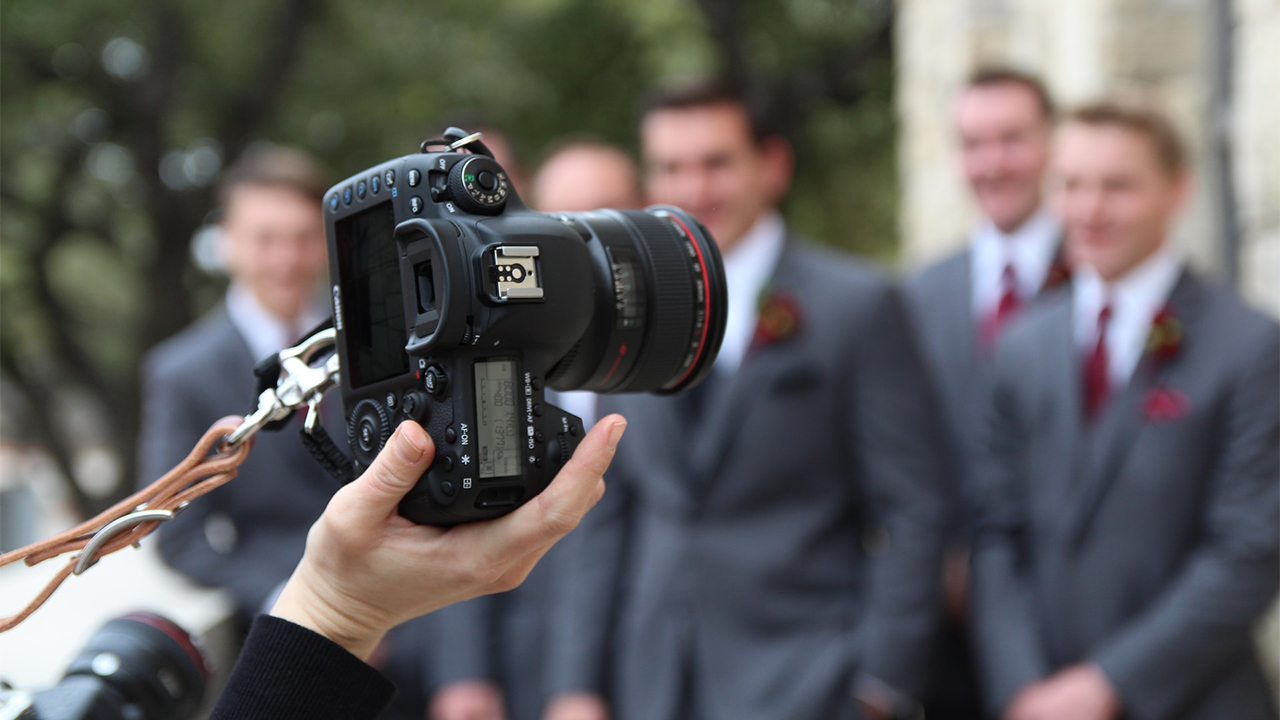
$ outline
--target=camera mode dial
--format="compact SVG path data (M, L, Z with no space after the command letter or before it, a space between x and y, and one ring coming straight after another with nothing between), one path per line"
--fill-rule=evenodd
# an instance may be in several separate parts
M482 156L473 156L454 165L449 175L449 189L452 196L462 210L477 214L496 215L502 211L510 191L510 183L505 171L492 159Z
M390 423L388 415L383 406L375 400L365 399L358 403L351 414L348 424L349 443L353 454L362 467L369 467L389 438L390 432Z

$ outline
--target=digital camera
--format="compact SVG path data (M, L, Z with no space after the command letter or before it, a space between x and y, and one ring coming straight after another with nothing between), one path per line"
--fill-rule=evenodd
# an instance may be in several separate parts
M421 153L385 162L340 182L326 194L325 208L341 391L356 470L368 467L401 420L421 422L437 445L434 463L400 505L401 514L419 524L448 525L491 518L508 512L542 491L574 451L585 430L580 419L546 401L545 389L675 394L698 384L710 371L723 338L727 308L723 262L707 230L689 214L674 207L553 214L534 212L521 203L509 178L477 135L451 127L443 139L424 141Z

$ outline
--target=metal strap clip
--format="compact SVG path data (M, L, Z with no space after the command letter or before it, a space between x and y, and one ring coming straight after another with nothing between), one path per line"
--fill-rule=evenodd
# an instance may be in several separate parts
M156 521L167 521L174 517L174 511L163 509L140 509L116 519L97 530L89 541L77 556L77 560L73 573L78 576L98 562L98 552L118 534L142 523Z
M337 353L332 354L321 364L315 367L311 363L315 358L336 345L336 329L327 328L310 336L296 346L282 350L279 354L280 374L275 389L268 388L259 395L257 408L227 437L223 444L225 448L235 447L256 433L265 425L283 419L304 406L308 408L305 424L306 432L313 432L319 420L318 408L324 394L339 383L339 362Z

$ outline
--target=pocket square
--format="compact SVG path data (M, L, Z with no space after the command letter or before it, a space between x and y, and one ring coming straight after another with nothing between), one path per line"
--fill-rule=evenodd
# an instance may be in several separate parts
M1143 406L1145 416L1149 421L1157 422L1174 420L1184 417L1190 409L1190 401L1186 394L1179 390L1170 388L1157 387L1151 389L1146 395Z

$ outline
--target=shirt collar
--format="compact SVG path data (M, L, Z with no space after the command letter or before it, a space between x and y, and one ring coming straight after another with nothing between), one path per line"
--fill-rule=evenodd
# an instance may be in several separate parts
M1062 230L1059 220L1046 208L1042 207L1010 233L1001 232L990 220L985 220L973 231L973 298L976 317L985 317L998 303L1004 291L1002 277L1006 266L1012 266L1017 280L1018 295L1025 300L1038 294L1043 285L1060 246Z
M1104 304L1110 304L1112 312L1108 327L1108 347L1111 377L1117 384L1127 381L1141 356L1154 317L1167 302L1182 272L1183 260L1177 252L1166 244L1123 276L1109 283L1105 282L1092 267L1081 264L1072 275L1075 338L1079 347L1089 349L1096 343L1098 316Z
M754 334L758 311L757 304L759 296L774 273L785 244L786 230L785 223L778 211L770 211L763 214L733 247L723 254L729 306L725 337L715 366L718 372L731 371L737 368L745 355Z
M276 353L298 340L298 335L318 325L324 318L324 312L314 303L306 307L298 318L291 324L275 315L258 301L249 288L238 282L233 282L226 293L226 304L228 315L236 329L246 341L254 358L255 362Z

